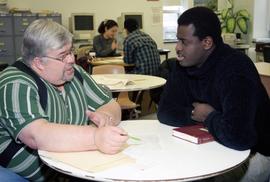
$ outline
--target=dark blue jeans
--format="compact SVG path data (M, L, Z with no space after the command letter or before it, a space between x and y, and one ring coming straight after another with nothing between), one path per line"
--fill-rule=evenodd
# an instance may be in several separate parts
M13 172L8 169L4 168L1 165L0 168L0 178L1 182L27 182L27 180Z

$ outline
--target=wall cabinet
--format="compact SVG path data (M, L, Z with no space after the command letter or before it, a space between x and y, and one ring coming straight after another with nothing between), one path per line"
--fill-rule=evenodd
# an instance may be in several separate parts
M14 58L14 47L13 34L13 30L12 15L8 14L1 14L0 17L0 62L4 64L12 62Z
M61 14L57 13L51 14L46 14L30 13L26 14L20 13L10 14L4 13L0 13L0 63L3 64L12 64L15 60L21 56L21 48L23 37L24 32L26 29L34 20L42 18L51 19L61 24L62 23L61 18Z

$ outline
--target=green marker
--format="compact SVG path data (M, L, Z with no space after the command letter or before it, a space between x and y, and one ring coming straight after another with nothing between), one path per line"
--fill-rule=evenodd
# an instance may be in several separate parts
M123 136L127 136L131 139L138 141L141 141L141 139L137 137L132 136L127 134L120 134Z
M141 139L133 136L128 135L130 139L136 140L137 141L141 141Z

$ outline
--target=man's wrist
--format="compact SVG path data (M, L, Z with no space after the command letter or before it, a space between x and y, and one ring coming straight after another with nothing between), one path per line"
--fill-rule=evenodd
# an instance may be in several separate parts
M100 111L100 113L102 113L105 117L106 123L109 125L113 125L114 122L113 121L115 120L112 114L106 112Z
M97 150L98 148L96 140L97 128L94 128L93 133L93 137L92 135L93 140L93 144L96 148Z

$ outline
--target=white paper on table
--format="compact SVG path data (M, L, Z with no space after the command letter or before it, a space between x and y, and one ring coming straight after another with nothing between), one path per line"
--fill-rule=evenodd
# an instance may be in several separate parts
M158 165L158 161L153 160L148 156L157 153L157 151L162 151L162 148L160 144L159 139L158 137L154 135L150 135L142 136L137 135L136 137L140 138L142 140L140 141L135 141L131 139L129 139L127 143L128 143L129 147L128 147L122 152L125 154L136 160L135 168L136 168L143 171L148 169L152 167L154 167Z
M122 165L131 164L136 162L135 159L134 159L127 155L121 152L117 154L111 155L105 154L98 151L73 152L59 153L57 152L39 151L39 155L53 160L56 161L64 163L83 170L90 172L98 172L118 166Z
M118 85L121 86L132 85L136 83L128 79L122 78L110 78L103 76L105 77L97 78L96 81L98 84L102 84L108 86L114 86Z

